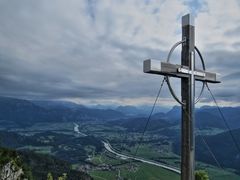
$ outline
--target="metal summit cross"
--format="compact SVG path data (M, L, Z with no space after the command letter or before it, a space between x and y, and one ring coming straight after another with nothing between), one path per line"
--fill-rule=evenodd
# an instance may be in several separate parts
M195 105L198 101L204 89L205 83L221 83L217 79L217 74L205 71L205 65L202 57L199 51L195 45L195 29L193 20L189 13L182 17L182 40L174 45L170 51L167 58L167 62L160 62L155 60L149 59L144 61L144 72L153 74L164 75L166 78L167 83L170 91L175 100L182 105L182 112L181 135L181 180L194 180L195 178L194 169L195 171L195 133L194 135L195 120L194 113ZM181 78L181 100L177 97L172 88L168 77L176 77ZM176 47L181 44L182 45L181 60L181 65L170 64L170 58L172 53ZM201 93L195 101L195 80L203 82ZM195 49L201 60L202 66L202 70L195 69Z

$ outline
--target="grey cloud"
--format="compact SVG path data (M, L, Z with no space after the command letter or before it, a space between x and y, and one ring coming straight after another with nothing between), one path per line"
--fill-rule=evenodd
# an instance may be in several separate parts
M128 43L120 37L110 36L115 31L113 20L109 17L102 21L103 25L99 28L95 23L101 18L96 16L94 6L96 6L95 1L84 1L82 6L67 5L62 1L53 1L59 3L50 3L50 1L38 1L36 2L24 0L22 1L0 1L0 20L1 24L0 33L0 95L42 99L80 98L93 100L102 99L137 98L146 97L154 97L160 85L161 76L147 75L142 72L142 63L144 59L151 58L163 60L166 59L167 53L165 50L149 48L142 44L137 45L132 43L130 38ZM222 84L212 86L214 91L219 99L235 98L240 100L238 91L239 85L231 86L239 82L238 73L231 75L231 72L237 72L240 65L239 57L240 53L236 52L220 51L210 52L202 52L206 62L207 69L222 73L224 77ZM180 52L176 51L171 59L173 63L177 62L180 63ZM171 97L166 84L160 97L168 98ZM173 85L179 95L180 93L179 82L174 80ZM159 45L159 47L166 46L166 43L159 40L150 40ZM134 31L129 34L141 33L141 27L136 26Z
M239 80L240 76L240 72L239 71L237 72L231 73L223 77L222 76L222 80L227 80L234 81Z
M73 98L79 97L80 98L89 98L89 99L102 97L111 96L111 91L107 89L104 89L92 86L86 86L73 83L71 81L67 82L60 80L54 82L47 79L41 81L40 82L38 77L36 78L26 79L23 77L20 78L12 76L13 77L1 77L0 79L2 86L0 87L0 91L2 95L8 95L18 97L24 97L34 99L38 99L45 98L50 99Z
M221 100L222 100L230 102L234 102L236 103L240 101L239 88L238 86L238 90L235 86L228 87L230 86L223 88L222 89L218 89L214 91L213 91L218 101Z
M235 47L240 48L240 42L237 42L232 45Z
M235 29L229 30L226 32L225 33L226 36L234 36L232 37L239 36L240 34L240 26L236 27Z
M223 50L218 50L214 51L202 52L205 62L206 66L211 69L216 70L224 76L230 72L233 72L238 70L240 66L240 60L239 62L240 52L229 51Z

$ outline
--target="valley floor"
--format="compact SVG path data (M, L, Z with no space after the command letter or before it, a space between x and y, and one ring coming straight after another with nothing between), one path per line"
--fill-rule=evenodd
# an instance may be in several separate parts
M35 124L31 127L22 129L18 128L12 128L10 132L17 132L18 134L25 135L21 142L13 142L13 148L20 150L30 150L42 154L48 154L69 162L72 164L73 169L89 173L93 178L98 180L105 179L109 180L116 179L136 179L143 180L147 179L166 180L179 180L180 178L179 174L151 164L132 160L120 156L108 151L103 145L102 141L108 141L113 149L125 155L132 156L137 148L141 133L135 132L129 132L120 126L107 126L104 124L95 122L87 123L81 123L66 122L62 123L43 123ZM179 168L180 162L179 156L172 151L172 141L171 134L168 136L162 134L160 129L159 131L147 132L141 144L137 156L146 159L144 160L154 161L160 164L164 164L171 167L175 167ZM230 169L221 170L215 166L199 162L197 164L197 169L202 169L207 171L211 180L221 180L225 179L232 180L239 180L240 176L234 173L234 170ZM17 136L11 139L9 134L6 140L9 144ZM173 127L174 130L178 131L178 127Z

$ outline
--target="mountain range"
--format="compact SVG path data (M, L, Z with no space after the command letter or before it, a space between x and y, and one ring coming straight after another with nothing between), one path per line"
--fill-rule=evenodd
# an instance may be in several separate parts
M147 118L146 114L141 115L138 107L130 106L123 106L115 107L112 109L97 109L88 107L70 102L58 101L33 101L4 97L0 97L0 128L2 123L3 127L22 126L27 126L37 122L53 122L76 121L74 122L83 121L115 121L115 123L123 126L129 129L137 131L142 129ZM211 106L205 106L196 109L196 128L203 129L212 128L227 129L218 111L217 107ZM167 127L175 125L180 125L181 113L181 109L179 106L175 106L167 112L158 112L153 115L152 114L150 126L154 123L154 127L149 127L149 130L154 129ZM229 125L233 129L240 128L240 107L222 107L221 109Z
M22 126L26 126L31 125L38 122L58 122L69 121L96 120L112 120L120 118L124 118L125 116L124 114L118 111L110 109L94 109L88 108L84 106L72 103L64 102L66 103L60 102L60 103L53 101L54 102L46 101L33 101L4 97L0 97L0 123L6 127L12 127L13 125Z

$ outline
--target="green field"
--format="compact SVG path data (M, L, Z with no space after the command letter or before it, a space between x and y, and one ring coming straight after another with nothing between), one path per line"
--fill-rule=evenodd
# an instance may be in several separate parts
M110 153L105 151L105 152L99 155L96 155L92 160L93 163L97 165L106 164L112 164L115 169L106 171L107 170L94 170L90 172L90 174L94 179L99 180L104 179L108 180L115 179L119 174L120 173L121 178L142 180L148 179L157 180L176 180L180 179L180 175L156 166L138 162L134 162L130 163L129 161L119 159L114 155ZM198 162L196 165L198 170L199 169L204 170L208 172L210 179L211 180L239 180L240 176L237 175L233 173L231 169L223 170L207 164L201 163ZM146 146L144 146L142 153L145 152L149 153ZM169 164L174 164L174 163L170 161ZM133 164L133 166L130 165Z
M169 171L162 168L151 165L140 163L135 163L134 165L136 169L132 170L130 170L130 165L120 166L117 170L113 171L94 171L89 174L96 180L105 179L109 180L114 179L120 174L120 177L134 180L134 179L141 180L180 180L180 176L177 174Z
M37 153L47 154L51 154L51 151L52 147L50 146L44 146L42 147L34 146L28 145L30 146L24 146L20 148L16 149L19 150L29 150L33 151Z

